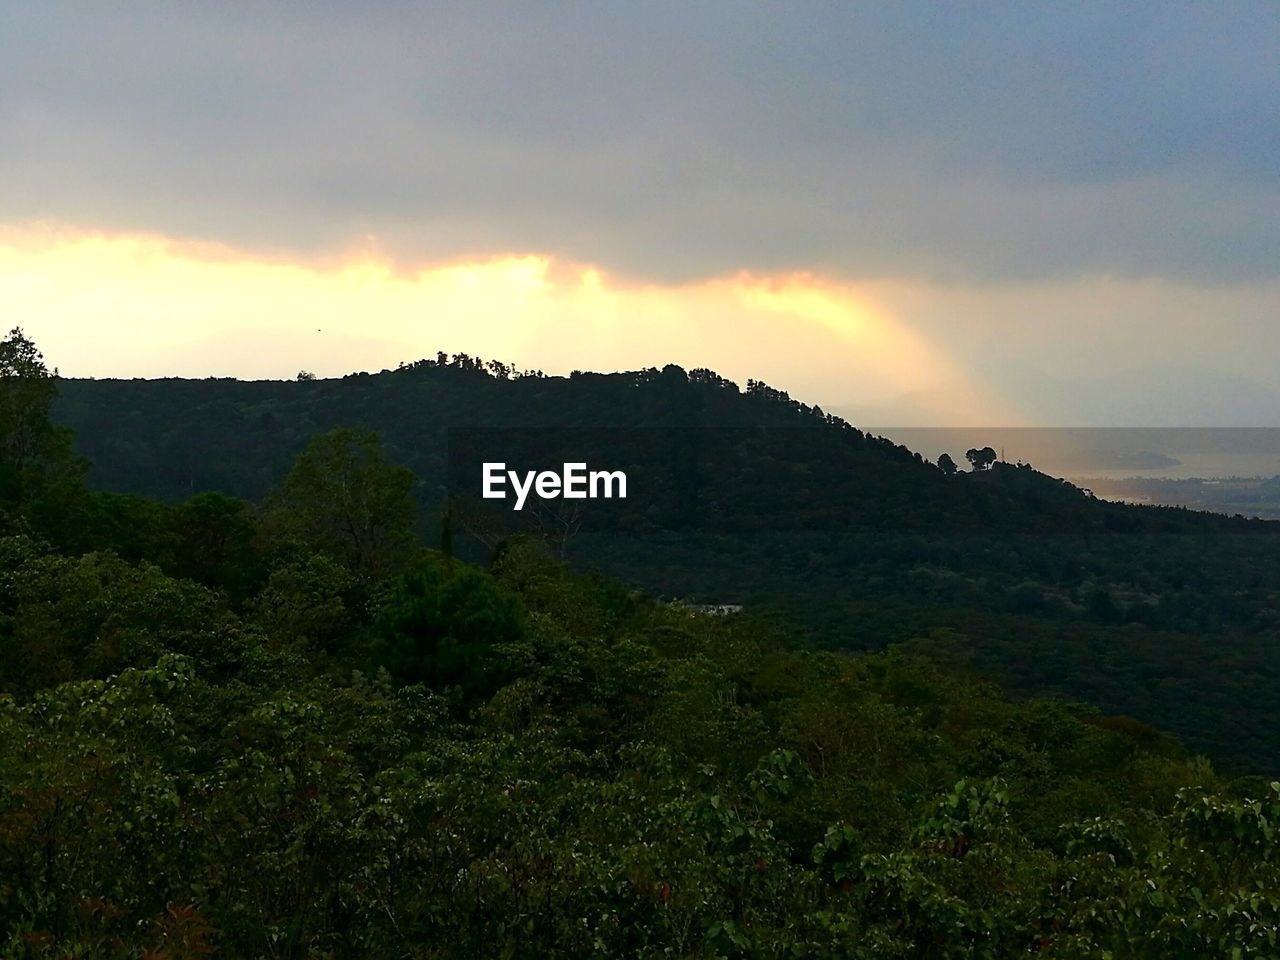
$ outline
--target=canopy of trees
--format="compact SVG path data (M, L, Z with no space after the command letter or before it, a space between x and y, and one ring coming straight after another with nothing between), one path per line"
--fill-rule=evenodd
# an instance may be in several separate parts
M820 652L776 617L700 615L596 575L573 575L530 538L509 539L486 570L397 535L375 539L396 548L373 563L350 530L404 531L406 480L371 436L343 431L319 438L262 508L204 493L172 505L84 491L66 501L82 521L74 532L16 501L0 534L0 930L6 957L83 957L916 957L1107 956L1131 958L1273 956L1280 933L1280 786L1251 775L1230 780L1143 722L1054 698L1012 701L945 655L954 637L934 631L874 653ZM329 484L342 481L354 510Z
M412 363L382 374L287 382L62 380L54 416L77 430L77 448L93 460L92 487L160 498L167 506L114 497L92 522L133 529L140 542L124 552L132 559L177 549L170 534L146 534L171 506L203 490L260 501L276 489L317 435L346 425L351 469L381 471L351 438L376 430L385 444L384 465L403 464L420 479L392 481L395 521L382 511L388 536L403 534L408 513L400 493L413 491L422 539L472 562L487 563L501 540L515 533L553 541L553 554L663 597L777 610L806 628L816 645L866 650L943 631L966 662L1022 694L1055 694L1088 701L1170 730L1233 769L1280 772L1280 525L1181 510L1107 503L1026 466L994 462L994 450L979 451L990 468L953 474L756 380L744 390L708 370L651 369L621 374L550 377L460 355ZM495 427L502 459L535 469L578 460L628 469L633 496L575 514L528 510L523 528L455 499L450 467L467 438L482 438ZM305 516L277 494L274 530L352 570L360 550L312 466L301 501L326 504L323 516ZM363 561L396 569L399 548L388 540Z

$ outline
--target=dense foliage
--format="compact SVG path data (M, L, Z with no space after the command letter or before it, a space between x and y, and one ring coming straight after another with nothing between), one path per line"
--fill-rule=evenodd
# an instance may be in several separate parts
M755 381L744 390L708 371L669 367L624 374L547 377L461 356L421 362L381 374L294 382L184 381L64 381L54 415L77 430L79 450L93 459L92 483L177 504L203 490L259 500L276 488L313 436L344 424L381 434L390 458L413 469L422 538L481 564L513 529L506 519L452 498L449 524L440 525L461 436L483 446L481 428L502 428L487 448L528 468L577 459L628 470L634 492L628 502L578 515L529 510L524 529L581 570L599 570L658 596L782 611L825 647L868 650L923 636L1021 694L1061 694L1168 729L1234 771L1280 771L1280 524L1105 502L1023 465L989 462L995 451L972 450L974 471L940 467ZM113 524L142 534L165 507L117 499ZM126 556L159 558L171 548L174 570L193 553L184 545L151 543L120 547Z
M573 574L527 537L506 540L487 570L415 544L407 477L365 433L340 431L317 438L260 508L221 494L199 494L174 506L83 490L73 458L48 455L40 480L5 492L0 559L0 950L12 957L984 957L1274 957L1280 954L1280 786L1252 776L1227 782L1169 738L1134 720L1054 699L1009 700L953 663L922 655L938 635L863 655L818 651L769 618L707 615L649 598L601 576Z
M901 649L858 656L807 651L770 623L701 615L643 598L604 580L575 578L532 548L511 549L491 574L426 552L388 581L362 580L333 556L282 551L256 595L237 606L223 592L100 552L68 557L21 535L3 541L3 698L0 702L0 911L10 956L524 956L1004 957L1025 955L1274 956L1280 913L1279 789L1254 779L1225 784L1171 741L1134 722L1052 700L1009 703L988 686Z

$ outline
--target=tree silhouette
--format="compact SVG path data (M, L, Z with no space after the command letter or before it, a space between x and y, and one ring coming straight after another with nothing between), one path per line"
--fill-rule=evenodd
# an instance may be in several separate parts
M74 487L83 477L87 464L72 453L71 431L54 423L51 417L52 404L57 395L57 371L49 368L37 346L16 326L0 343L0 501L29 504L32 500L48 494L54 486L64 482Z
M996 452L990 445L980 449L971 448L965 453L966 458L971 464L974 472L988 470L996 462L997 456Z

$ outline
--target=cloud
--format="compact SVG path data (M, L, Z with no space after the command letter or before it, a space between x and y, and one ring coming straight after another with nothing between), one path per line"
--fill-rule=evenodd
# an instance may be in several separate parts
M617 370L678 363L688 368L709 367L741 383L756 377L863 424L1120 424L1269 422L1277 413L1280 382L1271 359L1280 352L1280 331L1274 323L1280 281L1226 288L1119 279L990 286L900 279L854 282L812 272L770 273L738 271L686 282L630 280L594 265L529 251L400 265L372 247L341 256L273 258L225 245L192 243L153 234L118 234L47 225L0 225L0 304L38 341L51 361L69 376L224 376L286 378L305 368L325 377L386 368L429 355L463 352L565 375L574 369Z
M995 5L571 4L165 4L117 8L55 1L9 5L0 28L0 220L51 218L118 231L202 237L276 255L340 253L366 234L403 263L490 256L496 250L539 250L560 260L598 262L615 274L673 283L745 269L761 273L813 270L850 279L905 276L955 282L1026 283L1105 274L1219 284L1255 282L1280 270L1280 20L1271 4L1112 3Z
M472 353L564 375L574 369L631 369L677 362L690 368L708 366L743 383L750 377L805 385L808 401L851 382L863 397L888 398L923 382L949 381L960 373L945 356L853 286L806 275L726 275L688 284L635 283L611 277L594 266L562 262L541 254L509 254L481 260L427 263L406 271L369 251L349 258L304 262L262 259L227 247L181 243L153 235L107 235L59 227L0 228L0 297L66 376L226 376L288 378L302 368L330 377L361 369L377 370L443 351ZM975 390L996 416L996 397Z

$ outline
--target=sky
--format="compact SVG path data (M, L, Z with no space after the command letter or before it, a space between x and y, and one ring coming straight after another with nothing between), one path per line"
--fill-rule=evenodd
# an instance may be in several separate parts
M353 2L0 3L0 307L67 376L334 376L447 352L477 354L552 373L664 365L711 368L741 382L752 376L866 425L1276 425L1280 419L1280 7L1274 3L615 3Z

